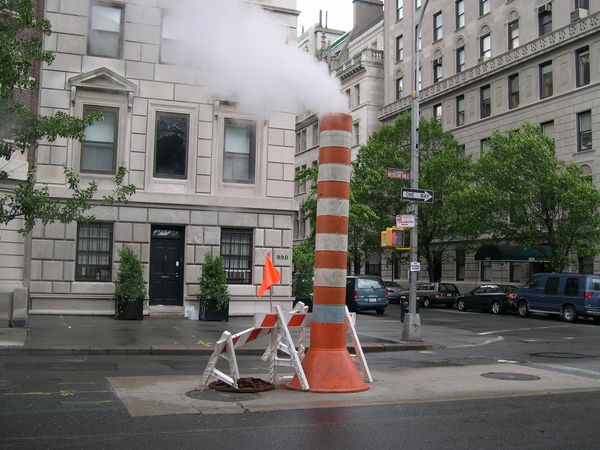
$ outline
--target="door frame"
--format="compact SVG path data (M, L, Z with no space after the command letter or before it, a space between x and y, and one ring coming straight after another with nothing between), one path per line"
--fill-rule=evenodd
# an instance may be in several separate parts
M185 226L151 224L149 259L149 287L152 281L152 248L155 239L170 239L175 240L172 238L166 238L154 237L154 230L168 230L179 231L179 237L178 252L180 264L178 273L179 273L177 288L178 289L177 296L177 302L175 306L183 306L184 302L184 294L185 258ZM150 306L157 306L158 304L152 302L150 296L150 292L148 292Z

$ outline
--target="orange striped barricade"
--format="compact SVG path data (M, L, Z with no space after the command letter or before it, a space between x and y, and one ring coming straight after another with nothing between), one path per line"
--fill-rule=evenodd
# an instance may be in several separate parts
M355 326L356 324L356 313L352 312L349 312L347 305L345 311L345 320L347 328L347 334L349 334L352 342L352 346L355 353L350 355L354 362L358 364L362 372L362 377L372 384L373 379L361 346Z
M284 336L281 345L290 351L294 360L293 367L299 367L302 372L298 373L299 378L306 380L301 365L301 360L297 352L288 328L287 323L303 322L307 315L306 308L302 302L298 303L290 313L283 313L280 307L276 304L276 313L255 314L255 326L234 334L225 330L215 344L214 349L201 378L199 389L205 389L208 385L210 377L213 376L233 387L238 388L237 383L240 377L239 370L235 353L235 349L270 334ZM228 362L229 370L229 375L217 369L216 365L221 357ZM275 358L278 353L275 351ZM272 333L275 328L276 332Z

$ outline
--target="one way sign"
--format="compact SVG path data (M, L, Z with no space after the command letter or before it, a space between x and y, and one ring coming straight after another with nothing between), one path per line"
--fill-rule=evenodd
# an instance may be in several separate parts
M434 192L430 190L413 189L403 188L401 194L402 200L414 201L418 202L429 203L433 203Z

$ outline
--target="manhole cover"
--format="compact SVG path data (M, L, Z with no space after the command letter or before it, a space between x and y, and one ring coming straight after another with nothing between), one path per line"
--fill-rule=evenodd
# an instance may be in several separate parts
M530 356L539 357L555 358L564 359L578 359L589 358L593 357L592 355L580 354L576 353L560 352L540 352L538 353L531 353Z
M482 377L489 378L505 380L522 381L533 381L538 380L541 378L536 376L527 374L514 373L488 372L490 373L485 373L481 375Z
M258 378L250 377L238 379L238 388L235 388L220 380L211 382L209 385L210 388L215 390L225 392L248 393L252 393L268 391L275 389L275 386L271 383Z
M252 400L260 398L259 394L253 393L243 393L227 392L217 391L210 389L212 390L195 390L187 392L185 395L196 400L224 402L230 402L234 403L244 401Z

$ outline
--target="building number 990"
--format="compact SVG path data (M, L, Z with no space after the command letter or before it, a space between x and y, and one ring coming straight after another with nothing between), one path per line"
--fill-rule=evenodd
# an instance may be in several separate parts
M285 261L289 260L289 255L276 255L276 260L279 261Z

